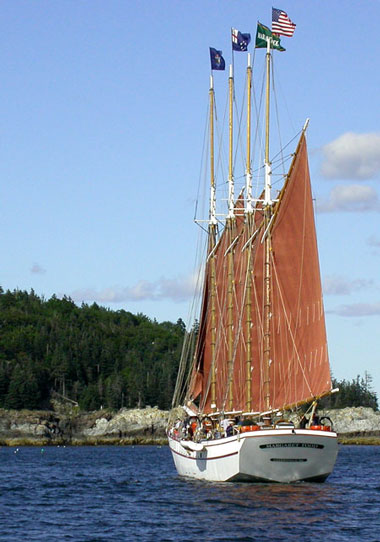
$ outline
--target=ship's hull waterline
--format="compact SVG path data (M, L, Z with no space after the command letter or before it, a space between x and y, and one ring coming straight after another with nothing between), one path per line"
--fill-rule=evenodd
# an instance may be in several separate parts
M169 436L169 444L177 471L179 475L208 481L231 482L267 482L290 483L301 481L323 482L333 470L338 451L337 434L332 432L304 429L274 429L244 433L221 439L205 441L196 444L188 441L181 441Z

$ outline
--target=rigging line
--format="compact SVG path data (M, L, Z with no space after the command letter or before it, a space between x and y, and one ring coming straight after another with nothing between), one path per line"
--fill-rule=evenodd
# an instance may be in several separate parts
M256 53L256 48L254 48L253 53L253 55L251 52L252 66L252 72L253 70L255 65Z
M202 182L204 178L205 173L202 174L203 169L207 167L206 164L207 160L205 160L205 155L208 156L207 151L208 147L206 143L207 134L209 130L209 104L207 104L206 117L206 121L204 127L203 140L201 158L200 169L198 179L197 197L196 198L194 214L194 221L197 214L198 202L200 201L200 197L201 186L204 186L204 181Z
M238 326L237 332L235 334L233 348L233 353L231 362L230 366L228 370L228 376L225 394L222 405L224 410L228 398L229 388L231 382L233 378L234 371L238 345L239 339L242 329L243 310L241 310L239 315ZM234 295L235 305L237 305L236 289L234 286ZM245 295L243 295L243 300L245 299ZM245 288L243 293L245 294Z
M246 351L246 342L245 337L243 332L242 334L242 322L244 314L244 309L247 297L248 282L253 280L250 275L252 259L252 247L250 244L247 260L244 279L244 286L240 302L241 305L238 329L236 336L236 343L234 347L234 362L235 362L238 343L238 340L241 335L241 339L243 346L243 350ZM243 368L241 364L240 368L242 381L245 380L245 367ZM244 267L242 262L240 272L244 271L243 267ZM249 230L245 232L249 235ZM248 241L244 244L246 245L250 242ZM238 302L236 297L236 306ZM235 293L236 295L236 288Z
M247 283L249 272L250 266L251 250L249 253L249 259L248 261L244 279L244 288L242 294L242 300L241 307L244 307L243 301L244 302L246 298L246 293ZM239 278L241 277L242 273L243 271L244 273L244 265L241 261L239 266L237 270L238 272L239 270ZM238 301L236 293L236 285L234 288L235 302L236 306L238 306ZM241 329L241 325L239 321L239 326L237 335L235 336L237 337L239 336ZM241 309L239 315L240 313L240 319L242 319L243 315L243 310ZM244 342L244 334L243 336L243 344Z
M262 293L261 291L262 301L259 305L258 293L255 281L253 281L255 297L256 314L259 325L257 331L258 336L257 339L257 343L259 346L259 374L260 378L259 393L259 405L263 404L263 393L264 385L263 387L264 379L264 355L263 350L264 346L263 342L264 334L264 324L263 320L264 310L264 284L261 285ZM265 261L264 256L262 260L261 276L264 277L264 269Z
M295 338L293 333L291 329L291 325L289 319L285 306L281 286L279 282L276 266L274 260L273 255L271 255L272 265L274 272L278 289L280 296L282 306L284 315L287 325L288 330L291 338L295 354L298 361L299 366L304 377L304 380L308 388L311 395L313 395L309 382L307 378L301 362L298 350L295 342ZM297 328L297 320L295 326Z
M174 406L179 403L184 391L185 383L189 378L185 378L185 371L188 364L189 349L190 347L189 345L191 341L191 333L186 328L184 340L182 346L180 359L179 368L176 381L175 390L173 395L172 406Z
M282 156L282 151L283 151L293 143L294 141L299 139L300 135L305 130L301 129L294 135L282 149L276 153L272 159L272 161L277 160L277 159L281 154ZM289 156L294 156L294 152L289 154L291 155Z
M202 397L202 401L199 408L200 412L203 413L205 408L205 406L208 396L211 385L211 380L212 376L211 365L210 366L207 381L207 383L205 389L206 390ZM202 314L202 323L204 323L205 328L204 332L206 335L207 331L207 323L209 319L208 317L209 311L209 307L210 297L209 299L208 297L206 310L204 314ZM205 355L204 354L205 347L205 343L204 342L203 347L199 357L200 358ZM204 279L207 280L207 278Z
M289 161L294 155L294 153L290 153L286 155L279 158L272 159L271 163L272 165L272 173L277 169L279 169L284 163ZM284 176L285 176L285 174L281 174Z
M207 252L207 238L200 234L199 233L198 238L196 256L194 264L194 274L196 278L193 297L189 312L187 329L194 325L196 318L200 311L199 305L200 305L204 282L204 269L203 265L200 265L200 261L203 261L203 254Z
M215 362L220 348L222 348L223 353L223 349L220 342L224 343L224 350L226 350L227 344L227 339L225 327L224 328L222 315L224 312L221 302L218 289L216 288L215 294L216 302L216 310L218 317L218 325L216 331L216 338L217 336L215 347ZM204 408L210 391L211 383L211 371L210 369L204 395L202 412ZM224 302L227 303L227 297Z
M288 120L286 124L290 125L293 132L296 129L294 123L294 115L291 115L290 112L288 105L287 96L289 93L283 90L281 77L277 79L276 83L279 88L281 94L282 102L283 103L282 108L287 114Z
M200 405L200 411L203 415L205 408L208 397L211 385L212 374L211 369L208 374L206 388L206 392L205 392L201 402Z
M227 314L228 300L228 295L224 295L224 304L222 307L219 301L219 297L217 297L219 312L219 323L217 336L218 336L223 345L221 346L222 350L222 354L228 352L228 344L227 329L223 321L223 314ZM222 401L222 410L225 411L226 396L228 396L228 383L225 389L225 396ZM224 273L224 278L226 278L225 275L226 270L223 267ZM219 380L224 376L220 375ZM227 382L228 380L228 373L227 375ZM224 293L227 294L226 290ZM223 281L224 283L227 281Z
M252 245L249 246L248 256L244 259L246 259L246 263L244 281L244 287L241 300L241 316L243 319L243 312L245 316L244 324L247 325L248 318L246 313L247 307L248 284L251 285L252 281L251 271L252 269L252 254L253 252ZM243 332L241 336L243 351L245 354L244 363L240 363L240 382L247 384L246 362L247 360L247 342L251 342L250 338ZM244 395L247 395L247 390L246 386L240 386L241 390L240 397L240 402L242 405L243 401ZM252 230L250 226L246 230L246 236L247 238ZM250 321L251 326L252 328L252 321ZM246 396L246 401L248 399Z
M271 68L272 74L272 83L273 93L275 104L276 116L277 128L278 136L279 134L280 149L279 153L281 157L281 159L283 166L283 174L285 174L284 166L283 151L282 141L280 127L279 118L279 114L277 96L276 83L274 73L274 61L272 60Z
M196 284L194 293L188 316L188 324L186 327L186 333L182 348L180 360L180 369L183 364L184 366L184 371L188 363L190 365L188 374L184 383L184 376L181 371L179 371L176 383L175 390L178 388L182 388L182 394L185 385L189 382L195 363L194 357L195 351L192 352L191 362L189 359L189 349L195 345L190 342L194 342L194 325L195 315L200 296L203 289L202 279L203 273L201 267L198 267ZM191 332L187 331L190 327L191 324ZM178 389L178 394L181 394L180 389Z
M240 114L237 105L236 96L234 91L234 103L235 107L236 115L238 119L238 125L237 142L235 148L234 164L236 163L237 159L238 150L240 149L242 162L244 168L245 162L244 148L242 142L242 126L243 122L242 121L244 112L244 108L246 97L246 85L247 77L245 77L245 81L243 95Z
M304 197L302 229L302 241L301 264L301 268L300 277L304 276L303 275L304 259L305 247L305 233L306 225L305 227L306 219L305 221L306 207L306 197ZM298 301L297 308L300 307L301 301L301 297L302 277L299 284ZM296 330L299 320L298 311L297 309ZM306 191L306 183L303 183L304 195ZM304 179L306 176L306 168L305 165L304 174Z
M186 386L188 382L189 378L190 370L190 366L187 376L186 373L187 366L191 364L191 360L190 356L192 340L192 332L188 333L186 330L186 335L185 337L181 355L179 367L175 389L172 402L172 407L179 405L183 398L186 394Z
M260 308L258 297L257 286L256 282L253 277L252 282L253 289L255 309L257 325L257 334L258 356L259 372L260 380L260 384L259 389L262 390L262 360L263 356L262 349L262 338L264 334L263 323L262 318L261 318L263 310L262 305ZM254 270L255 256L252 263ZM261 396L258 403L261 404Z
M265 168L263 159L264 153L264 146L265 148L263 137L264 132L261 120L261 112L263 108L265 92L265 79L263 76L262 79L261 92L259 93L260 99L258 103L256 92L255 92L253 79L253 97L255 114L256 118L253 142L252 156L255 156L256 163L261 165L252 168L252 177L255 178L255 191L256 198L260 191L262 173Z
M228 155L228 149L227 152L224 146L223 147L224 134L228 129L228 124L227 120L229 115L229 94L227 91L224 111L222 129L220 132L219 147L217 166L217 170L221 166L222 172L222 176L224 180L220 185L224 189L224 193L227 202L227 193L226 191L228 184L227 180L228 176L227 172L228 170L228 164L229 160Z
M260 99L258 103L257 98L257 94L255 90L255 79L252 80L252 92L253 96L254 108L256 119L256 126L254 142L254 147L258 144L261 149L261 153L263 153L263 149L264 145L262 136L260 136L263 132L262 126L260 123L260 119L261 117L259 113L263 111L265 92L265 78L262 74L261 80L262 82L261 86L261 90L259 94ZM263 74L265 74L265 70L264 68Z
M184 400L190 387L191 379L193 375L193 371L195 363L194 361L195 349L195 331L193 328L188 334L186 341L186 346L181 357L180 362L180 366L178 376L180 378L180 382L177 390L177 383L176 386L175 394L173 398L172 407L179 405L182 401L182 396Z
M227 296L224 297L224 302L222 305L220 297L218 292L217 294L217 304L219 311L219 316L217 338L218 338L216 347L216 351L219 351L219 348L222 349L222 354L227 350L228 342L226 330L223 320L223 316L226 312Z

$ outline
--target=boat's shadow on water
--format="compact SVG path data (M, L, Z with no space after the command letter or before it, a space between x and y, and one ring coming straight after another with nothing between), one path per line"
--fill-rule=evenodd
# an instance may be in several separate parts
M289 484L250 483L212 483L186 478L173 477L171 484L177 483L177 496L182 504L188 503L187 513L191 516L195 514L198 519L195 530L203 531L203 540L252 540L257 541L298 540L306 542L325 539L328 528L328 542L345 542L349 540L380 540L374 533L374 526L379 525L378 514L380 502L380 486L375 472L380 459L380 449L376 447L345 447L340 450L335 471L324 484L301 482Z
M293 484L245 483L209 483L182 478L179 483L180 493L184 492L191 503L187 510L189 517L195 514L198 519L192 530L201 532L203 527L203 540L249 540L272 541L292 539L306 541L320 539L327 525L334 531L342 522L342 515L348 514L345 510L346 493L342 487L328 483L322 484L301 482ZM330 540L345 540L333 536ZM187 512L183 519L187 522Z
M204 502L207 506L226 511L233 509L235 513L239 509L260 512L261 518L264 511L268 513L275 512L282 512L286 515L290 510L293 514L292 520L295 521L295 514L299 513L303 521L312 521L312 516L317 513L319 518L323 517L328 502L332 502L342 494L342 489L333 485L301 482L292 484L251 483L208 483L187 479L182 482L191 485L199 496L204 496Z

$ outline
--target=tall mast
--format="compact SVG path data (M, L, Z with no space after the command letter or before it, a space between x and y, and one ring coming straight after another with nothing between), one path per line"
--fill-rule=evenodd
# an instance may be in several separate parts
M266 123L265 146L265 180L264 209L264 306L264 313L263 317L264 329L264 346L263 350L264 358L264 401L266 410L270 410L270 380L271 346L270 328L271 310L271 267L270 263L271 247L271 239L269 229L270 220L272 215L271 182L271 165L269 159L269 136L270 90L270 61L271 57L270 48L270 36L267 40L266 67Z
M232 219L235 215L234 210L234 189L233 166L233 90L234 83L233 78L233 67L234 66L230 65L229 84L229 151L228 174L228 219Z
M209 110L210 119L209 117L210 131L210 191L211 189L210 198L210 210L209 221L210 231L211 229L215 235L215 227L217 223L216 218L216 197L215 180L214 157L214 102L215 104L214 96L213 77L211 74L210 78L209 101ZM215 237L213 240L213 245L211 249L214 247L215 241Z
M265 133L265 159L264 163L265 169L265 185L264 206L272 206L271 193L271 166L269 158L269 134L270 128L269 124L270 116L270 62L271 58L270 47L270 39L269 36L267 42L266 65L266 110Z
M253 211L252 204L252 184L251 161L251 106L252 84L252 74L251 59L251 55L252 54L248 53L247 76L247 138L246 161L246 212L249 213Z
M252 222L252 185L251 162L251 105L252 83L252 77L251 56L248 52L247 79L247 139L246 162L246 230L248 239L251 235ZM246 288L246 300L245 304L246 308L246 412L251 411L251 382L252 378L251 367L251 359L252 355L251 344L251 330L252 326L251 305L251 244L250 242L246 252L247 263Z
M217 224L216 217L216 195L215 182L214 159L214 98L213 77L211 74L210 79L209 101L210 115L209 121L210 129L210 202L209 225L209 229L208 252L211 256L210 261L210 283L211 319L211 408L216 408L216 381L215 358L216 332L216 316L215 312L216 302L216 279L214 249L216 242L216 228Z
M233 249L230 245L227 256L228 270L227 312L228 317L227 326L228 362L228 408L232 411L233 405L233 344L234 342L233 333ZM230 64L229 87L229 162L228 185L228 213L226 226L228 230L230 244L232 243L235 218L234 199L233 157L233 68Z

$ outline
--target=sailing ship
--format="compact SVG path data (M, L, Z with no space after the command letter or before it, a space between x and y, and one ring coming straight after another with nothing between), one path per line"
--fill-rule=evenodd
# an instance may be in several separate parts
M182 404L181 415L171 420L168 429L169 444L177 471L181 475L210 481L269 482L324 481L332 471L337 457L337 435L329 418L318 418L317 408L319 399L333 392L329 364L318 254L306 141L307 121L302 130L281 190L274 196L272 186L272 166L269 153L269 124L271 63L273 52L273 39L266 37L266 81L264 183L256 197L252 196L251 126L252 67L249 53L247 72L247 132L245 185L236 199L233 166L233 69L229 74L229 155L227 208L220 233L221 217L217 214L216 187L214 164L214 88L212 75L209 93L210 169L210 201L207 234L207 250L199 320L188 334L179 371L173 407ZM189 362L188 358L189 344L195 345Z

